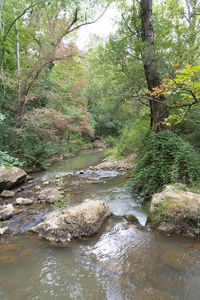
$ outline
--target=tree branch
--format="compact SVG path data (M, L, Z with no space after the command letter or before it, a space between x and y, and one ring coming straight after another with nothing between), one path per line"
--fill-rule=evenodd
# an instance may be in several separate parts
M16 22L16 21L22 17L27 11L35 6L40 4L40 2L38 2L36 3L32 5L31 5L23 11L20 15L16 17L10 25L8 29L4 35L3 38L3 42L5 41L9 33L13 26Z
M107 6L103 12L96 20L88 22L83 23L79 25L78 25L75 27L71 29L69 29L69 30L66 34L70 33L86 25L90 25L95 23L104 15L107 10L109 6L108 4Z

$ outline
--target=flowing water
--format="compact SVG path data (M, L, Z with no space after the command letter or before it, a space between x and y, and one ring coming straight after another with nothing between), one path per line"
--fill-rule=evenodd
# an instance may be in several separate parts
M78 158L68 160L57 165L47 172L41 174L37 180L45 180L56 174L68 174L70 188L77 192L74 197L78 202L87 198L106 200L115 215L107 220L98 234L93 237L79 241L74 241L67 247L53 247L50 243L46 242L31 234L24 234L0 238L0 300L47 299L68 299L99 300L103 299L120 300L132 299L149 300L166 299L195 300L200 299L200 244L197 240L161 235L146 228L139 229L134 225L130 225L121 217L125 213L132 213L137 217L141 224L145 224L146 214L137 204L135 199L124 187L126 176L115 171L105 171L105 170L77 172L70 175L69 172L86 168L90 165L90 157L93 165L102 159L102 153L92 151L83 154Z

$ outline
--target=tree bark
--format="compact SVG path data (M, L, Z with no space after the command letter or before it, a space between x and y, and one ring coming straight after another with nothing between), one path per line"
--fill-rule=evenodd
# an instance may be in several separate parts
M140 3L141 11L140 9L141 27L141 38L144 43L144 46L142 54L143 61L146 80L147 82L148 90L152 92L154 88L160 86L161 82L157 69L157 65L156 61L154 39L154 30L153 25L151 20L152 12L152 0L141 0ZM150 102L151 118L151 128L156 132L167 129L167 125L163 124L164 120L168 117L168 110L166 106L165 96L162 94L155 98L153 95L149 101Z
M18 103L18 104L20 103L21 91L21 76L20 63L20 59L19 44L19 36L17 26L15 28L16 38L17 42L16 43L16 54L17 70L17 78L18 82L17 87Z

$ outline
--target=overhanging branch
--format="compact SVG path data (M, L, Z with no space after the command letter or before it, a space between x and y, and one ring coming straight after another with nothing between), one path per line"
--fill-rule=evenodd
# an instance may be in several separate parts
M36 3L32 5L31 5L23 11L20 15L15 18L8 28L8 29L4 35L3 38L3 42L5 41L9 33L13 26L16 22L16 21L22 17L28 10L34 7L35 7L35 6L40 4L40 2L38 2Z

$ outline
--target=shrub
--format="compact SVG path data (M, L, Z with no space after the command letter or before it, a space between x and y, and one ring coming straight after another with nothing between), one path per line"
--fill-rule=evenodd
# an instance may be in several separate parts
M116 139L112 136L110 135L104 138L104 142L106 146L110 147L114 146L114 145L116 141Z
M190 185L197 181L200 177L200 159L199 154L196 153L193 147L179 136L171 132L164 131L159 133L149 132L145 135L141 146L138 152L137 162L132 174L132 179L130 180L129 185L134 193L139 194L145 198L147 198L156 192L160 191L164 185L177 182Z
M14 166L23 167L23 163L21 161L20 163L18 159L11 156L6 152L4 152L0 151L0 166L4 166L2 165L9 166Z

